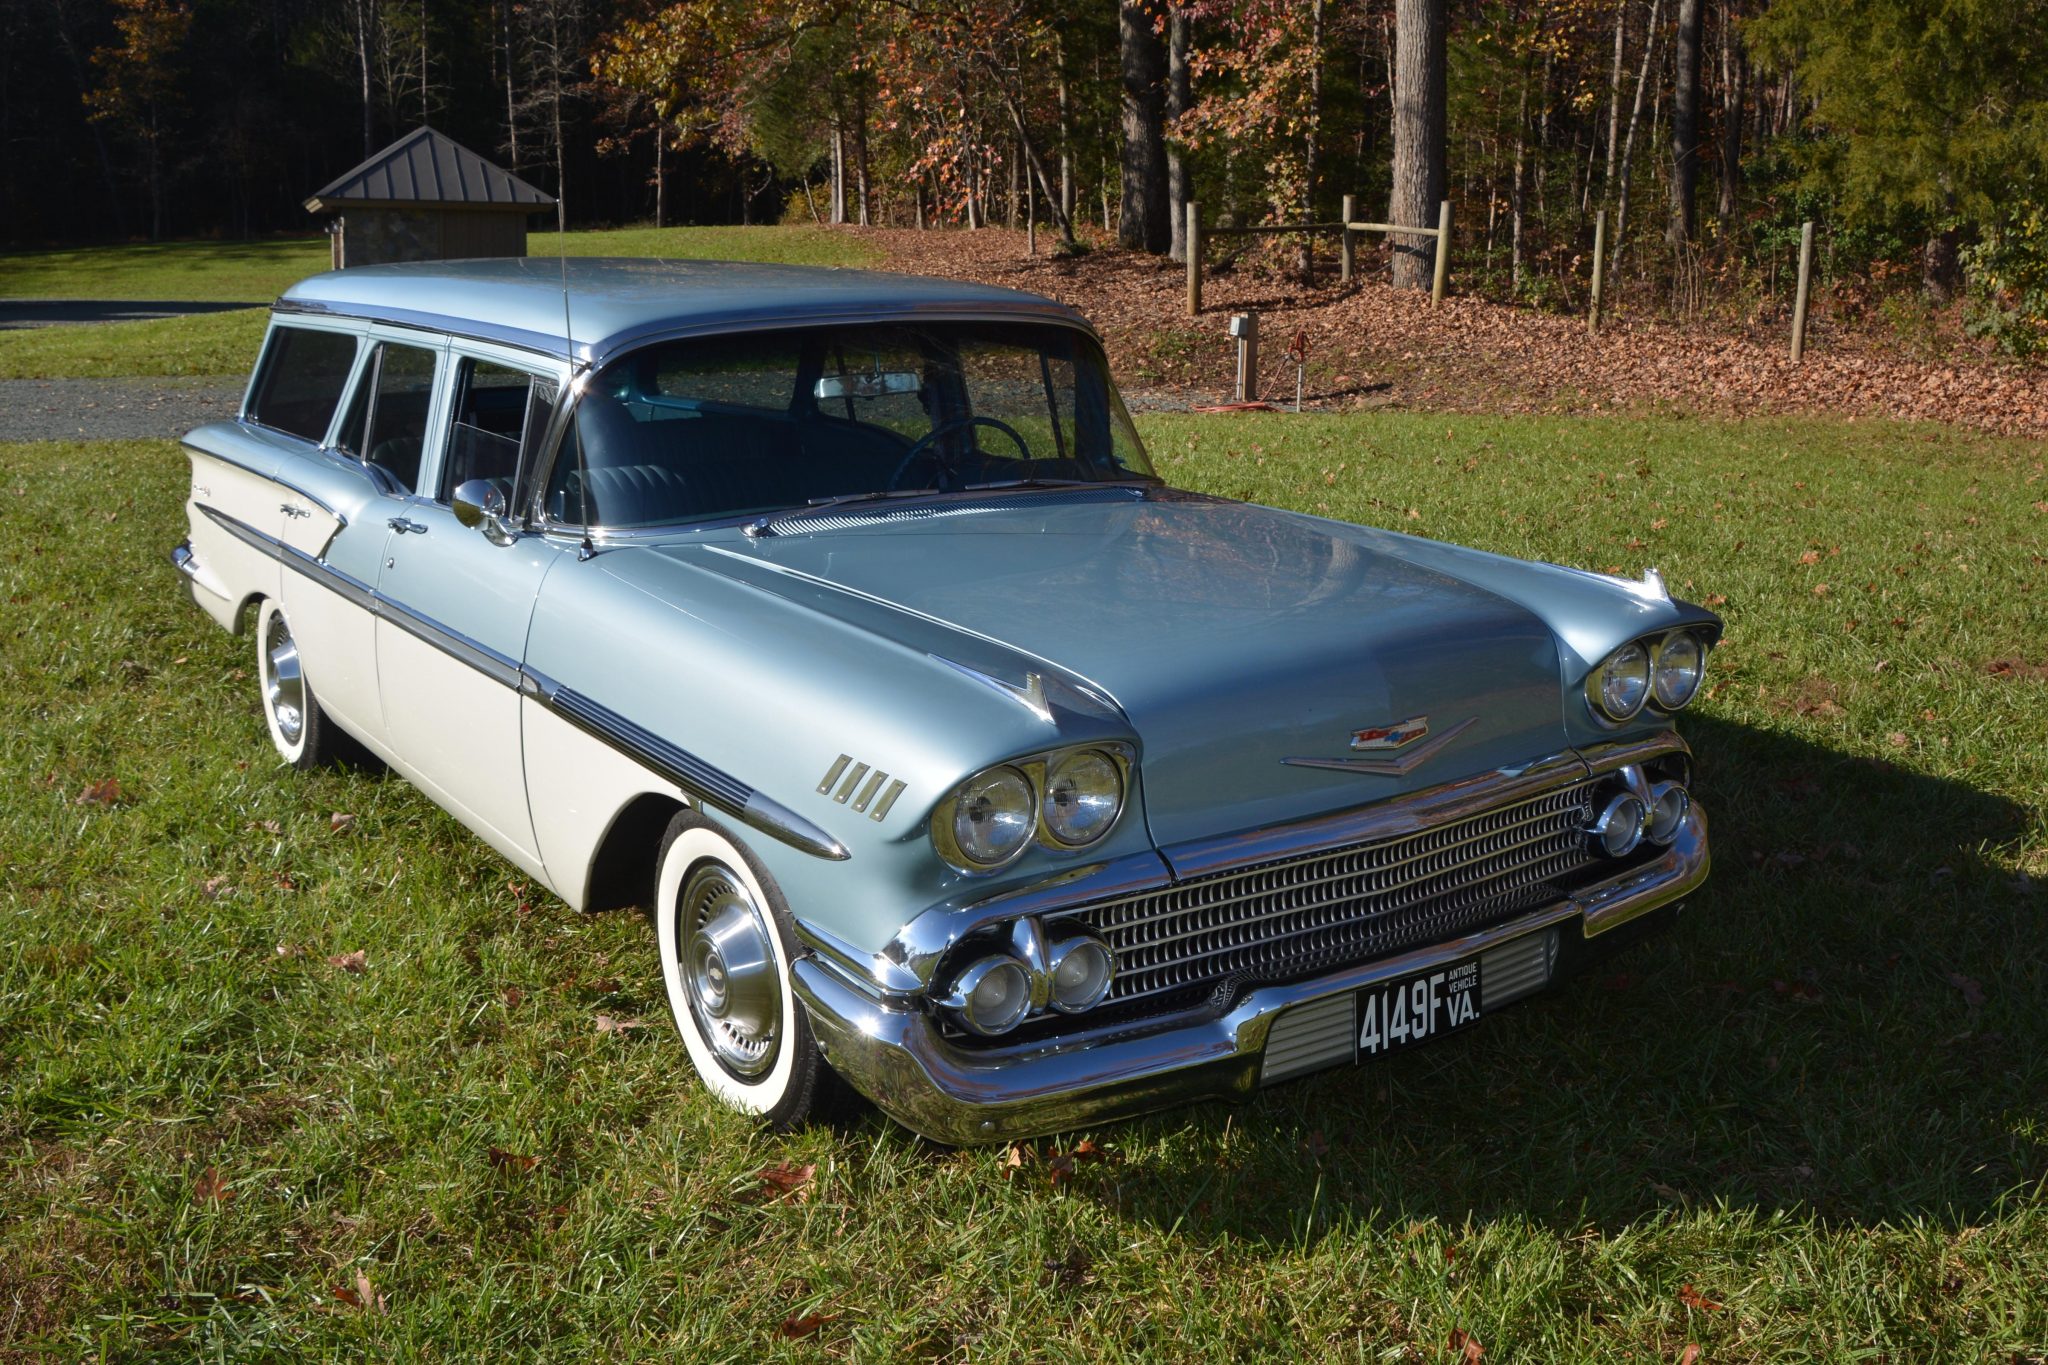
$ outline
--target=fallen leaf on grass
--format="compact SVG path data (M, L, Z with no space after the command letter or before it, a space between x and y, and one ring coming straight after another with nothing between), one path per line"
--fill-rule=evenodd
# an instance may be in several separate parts
M337 811L330 814L330 831L337 833L344 832L350 829L356 821L355 815L348 813Z
M75 805L85 806L89 805L112 806L122 801L124 795L118 779L108 778L88 785L74 800Z
M1448 1340L1448 1349L1457 1354L1458 1359L1468 1365L1475 1365L1483 1359L1484 1353L1483 1345L1475 1335L1463 1329L1453 1329Z
M525 993L520 987L512 986L504 989L500 994L506 1009L515 1009L524 1001Z
M1612 992L1625 992L1631 989L1635 983L1635 979L1632 974L1624 972L1611 975L1603 979L1601 983L1603 989Z
M602 1034L626 1035L632 1030L644 1027L644 1021L639 1018L618 1018L606 1013L599 1012L595 1017L596 1030Z
M1962 993L1967 1007L1973 1010L1981 1008L1984 1004L1986 998L1980 983L1974 979L1960 973L1950 973L1947 978L1948 982Z
M838 1313L814 1313L786 1319L779 1330L785 1339L800 1340L813 1336L825 1326L839 1318Z
M351 973L363 973L367 967L366 950L358 949L343 954L331 955L326 959L330 966Z
M1701 1348L1695 1343L1688 1343L1679 1358L1678 1365L1695 1365L1699 1357Z
M1886 743L1895 748L1904 748L1910 746L1910 739L1908 735L1902 732L1889 732L1886 737Z
M512 1153L492 1145L488 1150L488 1160L493 1168L503 1171L511 1171L521 1173L532 1170L538 1163L539 1158L535 1156Z
M1681 1284L1678 1297L1683 1305L1692 1309L1706 1311L1721 1311L1725 1306L1696 1290L1690 1282Z
M1079 1248L1073 1248L1063 1257L1045 1259L1041 1264L1045 1274L1043 1282L1049 1287L1071 1289L1081 1285L1092 1266L1092 1261L1087 1252Z
M1330 1149L1330 1145L1322 1130L1312 1130L1303 1141L1303 1147L1311 1157L1319 1160L1327 1155Z
M1773 992L1783 997L1812 1002L1817 1002L1823 998L1822 993L1817 986L1804 980L1788 981L1774 979L1770 984Z
M193 1189L193 1198L197 1202L224 1203L233 1198L233 1192L227 1188L217 1166L209 1166L196 1178Z
M282 834L282 826L279 821L271 819L248 822L247 828L252 831L260 831L275 835Z
M785 1161L759 1169L754 1176L772 1195L777 1202L804 1203L810 1196L810 1188L816 1169L815 1162L796 1166Z
M1711 608L1723 606L1727 601L1726 596L1721 594L1711 594L1703 599L1703 605Z
M206 878L202 885L202 893L205 899L211 901L216 900L229 889L229 878L223 874Z
M354 1308L381 1316L389 1313L385 1296L375 1290L368 1276L359 1269L354 1276L353 1287L345 1286L333 1290L336 1299Z

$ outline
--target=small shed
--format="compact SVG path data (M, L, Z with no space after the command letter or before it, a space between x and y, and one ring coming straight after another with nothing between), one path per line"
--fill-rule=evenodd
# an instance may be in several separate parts
M334 180L306 201L308 212L332 216L329 227L333 268L405 261L525 255L528 217L555 207L555 198L424 124Z

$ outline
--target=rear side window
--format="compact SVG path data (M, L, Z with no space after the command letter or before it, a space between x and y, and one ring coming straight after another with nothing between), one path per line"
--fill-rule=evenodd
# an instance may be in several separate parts
M380 343L366 365L336 447L385 471L405 490L414 490L419 478L436 366L435 351L397 343Z
M356 355L357 339L349 334L281 326L273 329L247 414L254 422L315 442L322 440L340 400Z
M447 459L438 499L448 503L454 489L473 478L498 481L510 502L513 498L513 482L518 473L521 445L531 446L544 433L557 396L555 380L485 360L466 359L459 374Z

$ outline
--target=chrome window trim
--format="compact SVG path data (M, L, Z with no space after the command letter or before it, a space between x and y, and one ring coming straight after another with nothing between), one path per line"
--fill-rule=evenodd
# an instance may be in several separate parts
M811 855L837 861L851 857L845 846L819 827L722 770L601 705L440 622L384 596L368 584L209 505L194 504L211 519L238 538L473 669L497 683L531 697L575 727L613 747L697 799Z

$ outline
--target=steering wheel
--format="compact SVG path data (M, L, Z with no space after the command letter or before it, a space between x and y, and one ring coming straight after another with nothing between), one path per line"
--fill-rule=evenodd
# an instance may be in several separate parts
M1028 445L1018 432L1004 422L988 416L976 415L949 422L935 428L912 444L891 474L886 487L887 491L895 491L907 471L920 456L926 453L939 438L957 431L970 430L977 426L987 426L1004 434L1016 445L1022 457L1029 461L1031 455Z

